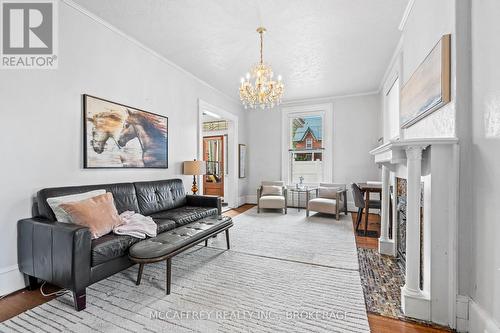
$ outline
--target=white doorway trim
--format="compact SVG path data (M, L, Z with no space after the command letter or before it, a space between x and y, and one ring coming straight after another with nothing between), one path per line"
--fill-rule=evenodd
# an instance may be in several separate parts
M238 157L238 127L238 116L225 110L220 108L198 98L198 159L203 161L203 112L208 111L219 115L224 119L228 121L228 142L227 147L229 155L228 162L228 174L225 180L229 182L228 193L224 195L227 199L229 207L234 208L238 207L239 199ZM200 193L203 193L203 181L199 182Z

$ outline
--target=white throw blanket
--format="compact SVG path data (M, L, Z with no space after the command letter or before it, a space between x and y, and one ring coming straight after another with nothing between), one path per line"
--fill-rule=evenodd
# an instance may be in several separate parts
M128 235L137 238L143 239L147 236L151 237L155 237L157 234L157 226L151 217L147 217L137 213L133 211L126 211L119 215L123 224L114 227L113 230L114 233L120 235Z

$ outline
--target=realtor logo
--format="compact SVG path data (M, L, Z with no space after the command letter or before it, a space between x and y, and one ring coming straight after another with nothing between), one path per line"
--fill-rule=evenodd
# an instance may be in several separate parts
M1 5L2 30L1 35L2 40L1 45L1 68L6 69L17 69L21 68L25 69L34 68L52 69L57 68L57 56L56 52L57 48L56 29L57 0L43 0L45 1L32 0L29 2L2 0Z

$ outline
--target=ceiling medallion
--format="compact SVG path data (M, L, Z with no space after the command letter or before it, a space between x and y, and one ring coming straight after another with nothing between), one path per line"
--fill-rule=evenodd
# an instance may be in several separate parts
M263 35L267 30L263 27L259 27L257 30L260 36L260 62L253 66L250 72L246 73L245 77L241 79L241 83L239 91L241 101L246 109L249 107L253 109L260 107L261 109L268 108L272 108L280 104L283 95L284 87L281 76L279 74L276 81L272 79L274 75L271 66L263 62Z

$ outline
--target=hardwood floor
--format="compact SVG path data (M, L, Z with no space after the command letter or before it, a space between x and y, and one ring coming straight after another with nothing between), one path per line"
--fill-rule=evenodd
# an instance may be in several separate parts
M45 297L40 293L40 289L30 291L26 289L22 289L6 296L0 300L0 322L4 321L21 313L51 300L56 296ZM44 293L49 293L60 290L59 288L45 284L44 289Z
M432 333L453 332L448 329L443 329L422 325L406 322L374 314L368 314L368 318L370 329L372 333L392 333L396 332L407 333Z
M378 249L378 238L369 237L365 237L356 235L356 241L357 247L376 249ZM375 231L380 232L380 216L375 214L369 214L368 221L368 231ZM357 217L357 213L352 213L353 229L355 229L355 225ZM364 230L364 223L360 228L360 230ZM364 216L363 219L364 222Z
M41 295L39 289L32 291L24 289L9 295L0 300L0 322L6 320L23 312L53 299L55 297L45 297ZM397 332L406 333L429 333L450 332L450 330L436 328L402 321L374 314L368 314L370 329L372 333L393 333ZM356 236L356 243L358 247L373 248L378 248L378 238ZM239 215L255 206L256 205L246 204L235 209L227 211L222 215L233 217ZM369 230L380 230L380 216L373 214L369 214ZM47 293L59 290L55 286L46 285L43 290ZM356 220L356 213L352 213L353 225Z
M224 213L223 214L223 215L231 217L234 217L256 206L252 204L246 204L234 209L232 209Z

